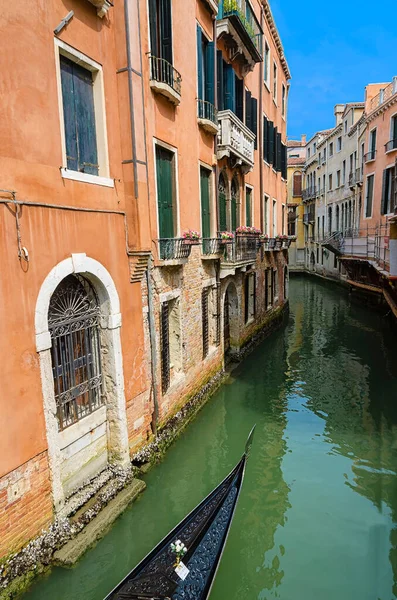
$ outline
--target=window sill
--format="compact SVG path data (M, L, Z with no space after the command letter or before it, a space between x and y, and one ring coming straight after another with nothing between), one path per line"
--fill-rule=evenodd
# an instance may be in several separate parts
M66 448L79 439L91 432L104 423L105 423L107 418L106 413L106 406L102 406L90 414L84 417L72 425L71 425L58 433L59 437L59 445L61 450Z
M114 188L114 180L110 178L83 173L76 171L70 170L66 168L61 168L61 172L62 178L91 184Z
M392 148L392 149L385 152L386 155L390 154L397 151L397 146L396 148ZM369 162L368 160L367 162Z
M177 92L168 84L164 82L160 82L154 79L150 80L150 86L153 91L158 94L163 96L173 104L177 107L180 103L181 99L181 95Z
M203 118L199 118L198 116L198 122L199 126L203 128L206 132L212 135L217 135L219 131L219 129L218 125L209 119Z

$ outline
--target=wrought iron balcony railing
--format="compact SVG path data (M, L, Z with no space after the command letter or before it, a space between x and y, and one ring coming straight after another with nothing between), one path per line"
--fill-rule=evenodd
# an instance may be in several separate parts
M375 160L376 154L376 150L372 150L370 151L364 155L364 161L365 163L370 161Z
M202 238L202 255L209 256L218 255L222 253L224 249L224 245L222 243L220 238Z
M164 59L153 55L149 55L151 87L156 91L166 96L169 100L175 104L179 104L181 93L181 83L182 79L180 74L173 66L173 65Z
M222 258L222 262L228 263L255 262L259 245L258 236L245 236L237 235L234 240L230 243L225 244L223 257Z
M197 105L197 111L198 121L201 126L209 132L213 134L218 133L218 112L214 105L207 101L198 98Z
M162 238L158 240L159 250L159 255L161 260L176 260L187 259L191 252L191 244L186 243L186 241L182 238Z
M263 33L259 23L248 1L246 0L220 0L217 20L230 19L234 28L240 36L241 40L247 48L255 62L260 62L263 60L262 55L262 45Z
M397 139L390 139L385 145L385 152L389 152L393 150L397 149Z

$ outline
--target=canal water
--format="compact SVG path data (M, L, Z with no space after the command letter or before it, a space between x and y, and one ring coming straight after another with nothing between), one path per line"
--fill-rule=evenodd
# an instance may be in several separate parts
M255 440L236 514L210 600L391 600L397 597L397 344L387 320L351 303L344 290L303 276L290 281L290 320L284 327L260 345L233 373L229 382L221 388L168 453L166 459L146 476L147 490L117 521L109 533L72 570L56 569L36 582L23 600L101 600L136 563L224 477L240 457L246 437L253 424L257 424Z

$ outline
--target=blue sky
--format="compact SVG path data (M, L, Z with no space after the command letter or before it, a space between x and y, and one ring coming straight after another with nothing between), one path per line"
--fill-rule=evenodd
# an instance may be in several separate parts
M306 133L309 137L318 130L334 126L333 109L335 104L364 100L364 86L369 83L390 81L397 72L397 0L345 0L339 3L319 0L270 0L271 8L281 37L292 76L289 101L288 132L289 139L300 138L301 133Z

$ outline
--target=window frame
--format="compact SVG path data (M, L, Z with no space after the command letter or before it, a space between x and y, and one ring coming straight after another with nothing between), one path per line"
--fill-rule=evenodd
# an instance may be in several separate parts
M287 95L287 90L286 86L283 81L282 83L281 108L281 115L284 121L285 119L286 121L286 115Z
M54 38L54 47L57 85L59 118L61 139L62 159L61 174L63 178L108 187L114 187L114 179L110 178L109 173L109 165L108 142L106 118L106 106L104 86L103 70L102 65L58 38ZM98 175L95 175L67 169L66 144L64 112L62 92L61 70L60 59L61 55L74 62L89 71L93 74L93 89L96 137L98 162Z
M275 60L273 60L273 84L272 91L273 101L276 106L278 106L277 102L278 98L278 66Z
M374 172L367 174L366 179L365 195L364 212L364 219L371 219L373 216L374 203L375 183L375 172ZM373 179L372 191L371 204L371 214L367 216L368 194L368 181L371 176Z
M270 66L271 62L270 59L271 55L270 46L265 36L264 51L264 83L269 93L271 92L270 83ZM267 58L266 55L266 47L268 49ZM267 78L265 78L265 73L267 69Z
M340 136L337 138L336 151L337 153L342 151L342 136Z
M179 171L178 166L178 149L157 138L153 137L153 148L154 170L155 193L156 211L156 215L157 223L156 221L157 238L160 239L160 233L159 229L160 225L160 220L158 196L157 175L156 152L156 147L158 146L163 148L174 154L173 163L174 161L174 178L175 206L175 210L176 214L174 215L175 223L175 238L180 237L180 215L179 192L179 179L178 175Z
M254 226L254 187L250 184L245 184L244 205L244 216L245 216L244 220L247 226L246 220L247 214L247 207L246 203L247 197L247 190L250 190L251 208L250 206L251 218L251 226Z

